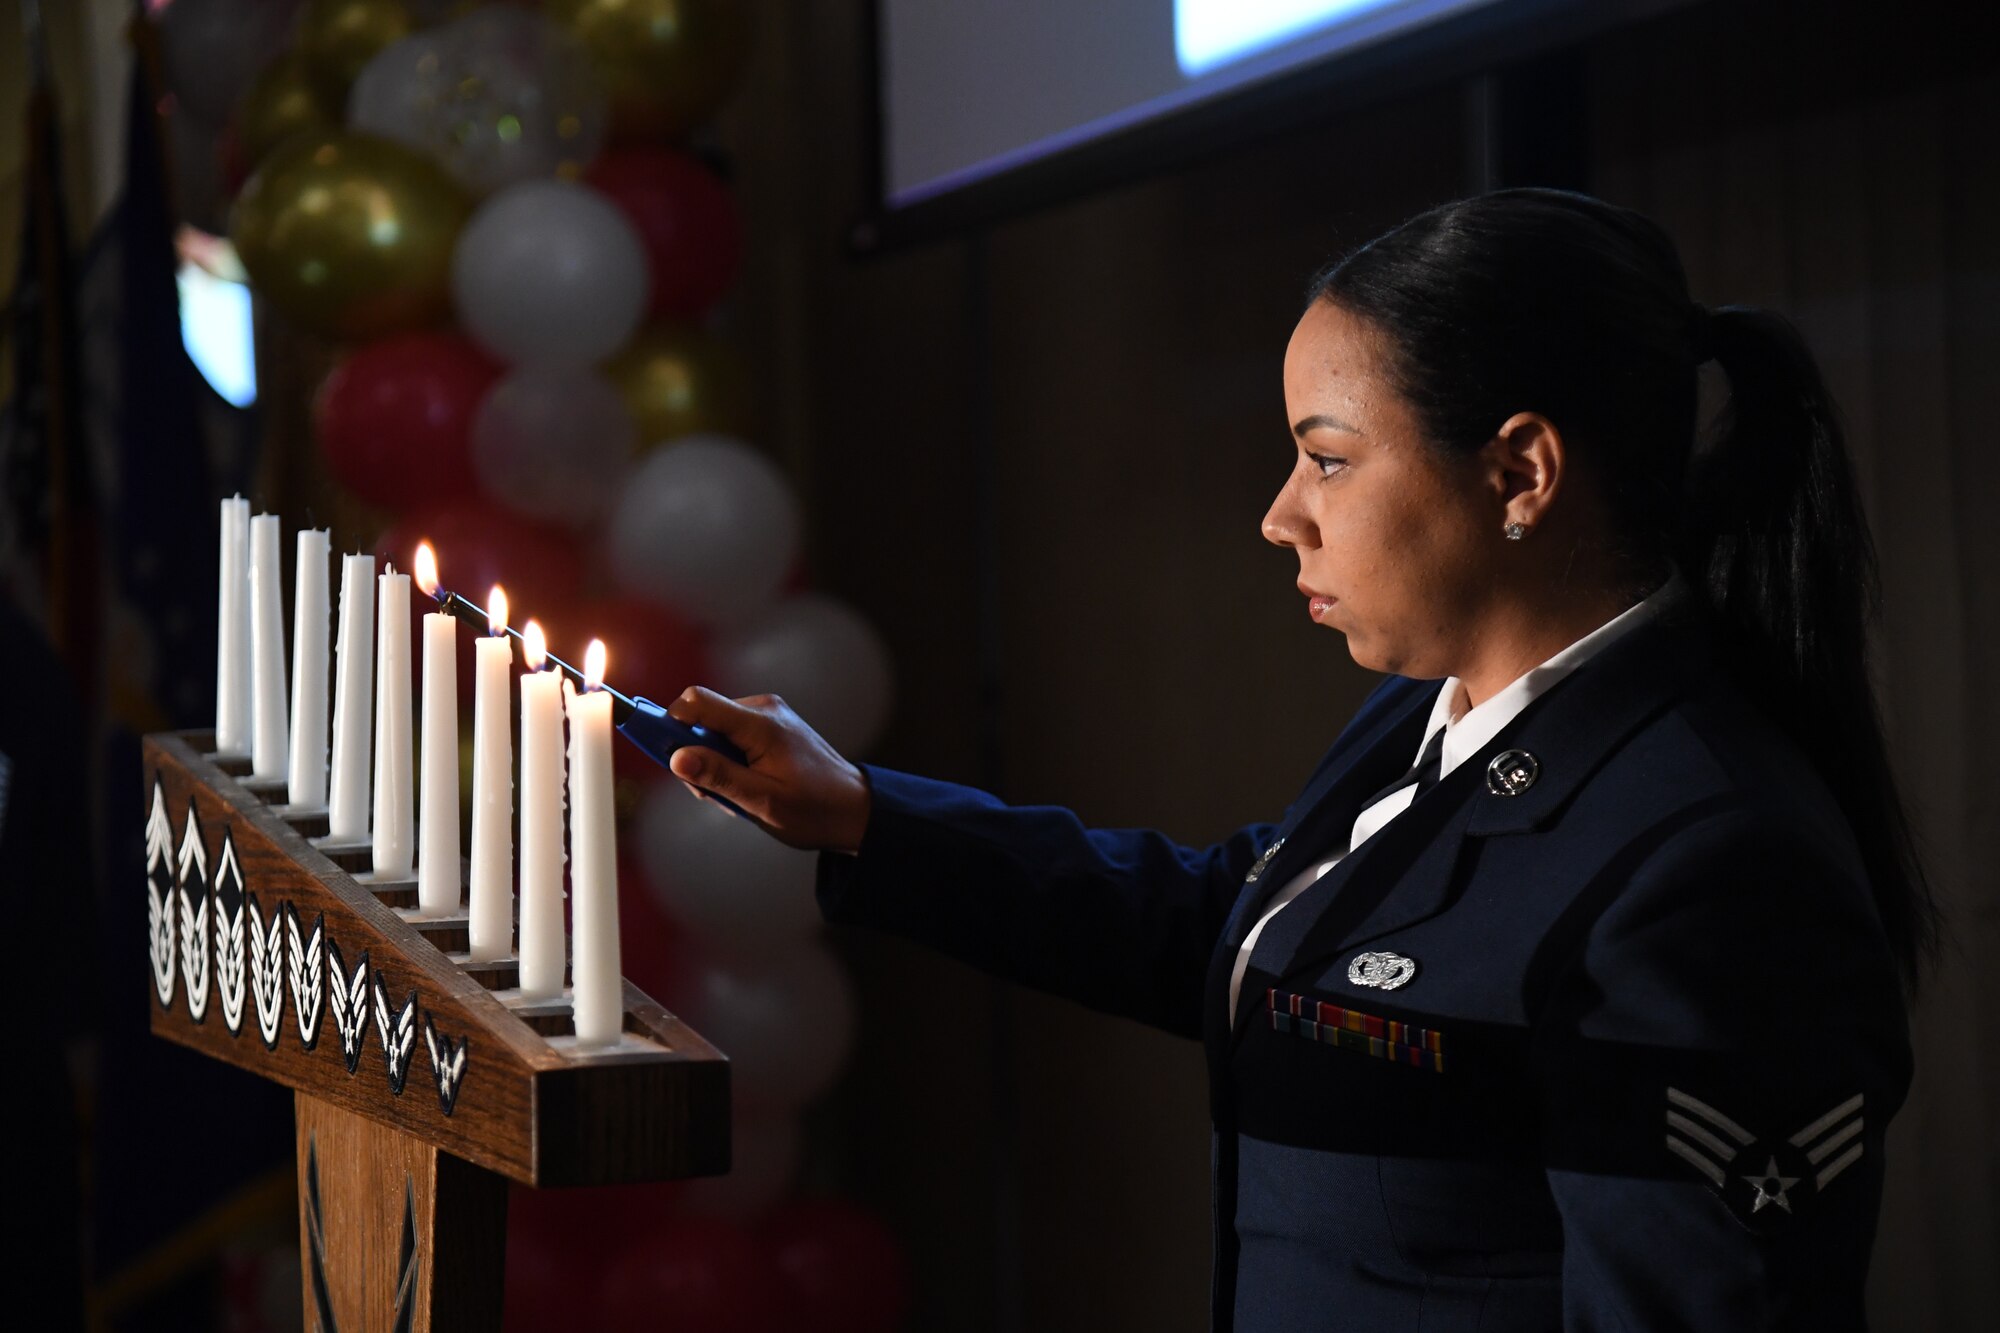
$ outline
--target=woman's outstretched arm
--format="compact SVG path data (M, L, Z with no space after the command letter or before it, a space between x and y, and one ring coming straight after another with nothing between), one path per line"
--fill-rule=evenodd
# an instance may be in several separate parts
M722 732L743 749L749 764L736 765L711 751L685 748L675 754L670 770L693 786L725 795L788 845L820 850L817 897L828 921L867 925L911 938L995 975L1186 1036L1200 1036L1203 983L1211 953L1250 866L1275 835L1279 823L1256 822L1204 847L1188 847L1151 828L1087 828L1073 811L1057 805L1010 805L977 788L845 760L774 695L733 700L696 686L668 708L674 717ZM1360 708L1341 740L1371 713L1397 678L1392 678ZM1337 740L1320 767L1341 751Z

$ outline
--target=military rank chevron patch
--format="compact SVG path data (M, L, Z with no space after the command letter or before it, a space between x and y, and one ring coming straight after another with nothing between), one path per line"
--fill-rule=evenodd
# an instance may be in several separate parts
M1855 1093L1785 1138L1757 1135L1707 1102L1671 1085L1665 1089L1665 1148L1705 1178L1738 1219L1753 1230L1768 1231L1796 1213L1802 1203L1816 1196L1863 1155L1864 1095Z

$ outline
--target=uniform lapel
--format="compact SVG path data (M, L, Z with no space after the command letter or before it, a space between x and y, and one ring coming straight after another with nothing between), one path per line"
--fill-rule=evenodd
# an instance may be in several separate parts
M1274 851L1257 871L1257 879L1244 885L1225 924L1223 936L1210 958L1203 1003L1205 1048L1210 1061L1211 1091L1219 1095L1223 1086L1220 1064L1229 1042L1228 983L1241 942L1268 898L1312 857L1324 855L1331 836L1343 836L1339 821L1353 822L1357 803L1407 767L1421 737L1419 733L1442 684L1438 681L1412 681L1408 696L1384 710L1350 737L1344 735L1335 747L1340 750L1308 787L1273 837Z
M1635 729L1684 691L1713 659L1713 640L1696 621L1662 617L1623 635L1535 701L1481 748L1274 917L1258 940L1257 955L1281 962L1279 976L1322 970L1331 958L1439 913L1451 904L1457 868L1468 838L1529 831L1551 818L1573 792ZM1490 791L1485 774L1492 757L1511 749L1527 750L1540 763L1536 782L1515 796ZM1230 1020L1228 1048L1242 1032L1256 1005L1247 985ZM1393 733L1414 748L1425 709ZM1211 999L1211 1009L1226 1007L1226 977L1242 938L1238 933L1224 964L1225 990ZM1372 788L1341 784L1349 800L1361 799ZM1435 691L1423 694L1426 709Z
M1390 709L1356 740L1346 754L1329 765L1296 804L1293 816L1280 826L1273 841L1284 840L1239 895L1225 926L1223 940L1232 956L1272 894L1311 860L1325 855L1343 817L1350 825L1356 813L1355 804L1406 768L1420 738L1419 732L1442 682L1422 682L1400 706Z

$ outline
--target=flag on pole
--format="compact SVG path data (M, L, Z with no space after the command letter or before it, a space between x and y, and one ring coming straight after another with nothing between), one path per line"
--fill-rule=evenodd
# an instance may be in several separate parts
M96 709L101 612L98 516L91 469L80 426L75 281L64 195L57 102L38 5L24 7L30 85L24 117L26 163L20 264L9 308L12 390L0 422L0 467L9 540L5 553L12 590L42 621L89 717Z

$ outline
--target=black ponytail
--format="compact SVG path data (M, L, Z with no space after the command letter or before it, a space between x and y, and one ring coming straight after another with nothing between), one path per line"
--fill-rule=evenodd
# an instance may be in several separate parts
M1743 686L1805 751L1838 798L1860 845L1890 942L1912 984L1938 944L1938 912L1890 764L1868 666L1867 630L1880 602L1876 557L1837 406L1804 339L1791 322L1776 311L1727 305L1706 314L1708 347L1729 378L1728 404L1714 444L1692 458L1677 562L1702 587Z
M1937 946L1940 917L1888 758L1868 665L1867 628L1879 601L1875 554L1836 405L1801 334L1779 313L1736 305L1707 311L1691 302L1678 252L1667 234L1645 215L1572 191L1520 186L1450 203L1419 214L1325 268L1309 284L1307 301L1329 300L1385 330L1392 346L1391 372L1435 448L1472 453L1515 411L1537 410L1555 422L1599 487L1612 514L1614 575L1635 596L1657 585L1670 562L1700 591L1733 673L1753 700L1802 748L1837 799L1856 837L1890 945L1912 987ZM1711 444L1696 448L1697 369L1712 356L1728 378L1728 399Z

